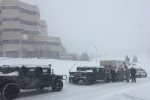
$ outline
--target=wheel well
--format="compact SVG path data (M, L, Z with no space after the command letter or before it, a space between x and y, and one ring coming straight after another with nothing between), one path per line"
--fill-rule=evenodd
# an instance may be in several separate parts
M18 84L13 80L6 80L1 84L0 88L1 87L0 91L6 84L10 83L14 83Z

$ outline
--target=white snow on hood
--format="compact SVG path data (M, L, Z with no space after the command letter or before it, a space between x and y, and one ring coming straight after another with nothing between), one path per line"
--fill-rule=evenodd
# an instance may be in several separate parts
M5 74L4 75L1 71L0 73L0 76L19 76L18 72L16 71L11 73Z

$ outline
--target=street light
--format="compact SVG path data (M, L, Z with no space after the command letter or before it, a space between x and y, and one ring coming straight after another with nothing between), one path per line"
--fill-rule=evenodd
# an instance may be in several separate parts
M96 63L97 61L97 47L95 45L96 51Z

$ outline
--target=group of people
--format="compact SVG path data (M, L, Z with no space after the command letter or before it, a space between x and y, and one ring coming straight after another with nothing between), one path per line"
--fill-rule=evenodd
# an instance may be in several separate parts
M117 69L116 66L114 69L113 67L110 71L111 78L112 82L123 82L124 80L124 74L126 77L126 81L129 82L130 77L130 73L131 75L132 82L136 82L136 76L135 78L136 71L137 70L132 67L129 71L129 69L125 69L125 70L122 68Z

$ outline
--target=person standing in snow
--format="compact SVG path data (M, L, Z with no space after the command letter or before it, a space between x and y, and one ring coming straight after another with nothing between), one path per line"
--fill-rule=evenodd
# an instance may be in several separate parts
M121 80L123 83L124 79L124 71L122 67L121 69Z
M112 68L110 71L112 82L115 82L115 70Z
M130 73L129 69L126 69L125 71L126 81L129 82Z
M118 70L115 65L115 82L119 81L118 80Z
M123 82L123 78L124 74L123 68L119 68L118 73L119 82Z
M132 68L130 70L132 81L133 83L133 81L136 82L135 73L136 75L136 69L133 68L133 65Z

